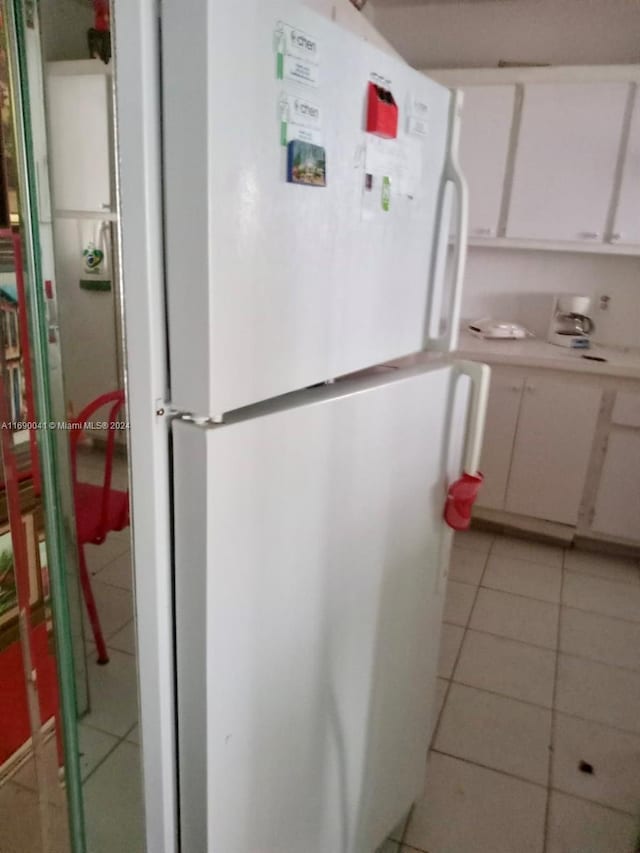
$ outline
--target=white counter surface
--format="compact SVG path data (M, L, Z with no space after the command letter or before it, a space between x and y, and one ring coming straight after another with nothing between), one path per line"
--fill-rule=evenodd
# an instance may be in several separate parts
M640 380L640 348L619 348L600 346L595 344L588 350L571 350L557 346L539 338L530 338L523 340L491 340L478 338L463 330L460 335L459 348L455 356L497 365L545 368L607 376L614 376ZM584 354L607 358L605 363L582 358Z

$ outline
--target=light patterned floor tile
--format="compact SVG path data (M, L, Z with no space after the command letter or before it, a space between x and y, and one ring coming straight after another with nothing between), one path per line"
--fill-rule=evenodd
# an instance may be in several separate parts
M97 578L92 578L91 584L104 637L108 639L132 620L133 616L133 597L131 591L122 589L103 583Z
M542 853L545 815L546 791L542 787L450 757L432 753L429 760L427 787L423 800L417 804L405 839L407 844L429 853L526 853Z
M553 603L559 603L562 578L561 568L512 557L491 554L489 558L482 582L482 586L488 588L525 596Z
M88 666L91 708L90 712L83 720L88 725L122 738L136 722L138 717L137 700L137 684L136 661L133 656L117 651L110 651L110 664L101 666L89 659Z
M574 572L603 578L608 580L626 582L636 585L640 585L640 568L637 560L599 553L569 549L565 553L565 569Z
M461 646L464 634L464 628L459 626L445 623L442 627L439 658L438 676L444 679L450 679L452 675L454 666Z
M128 550L107 563L95 576L101 582L131 591L133 587L133 580L131 556Z
M555 669L555 652L480 632L468 630L465 636L462 648L454 674L454 681L546 707L551 707Z
M640 622L630 622L563 606L561 618L560 650L568 654L589 658L604 663L640 671Z
M495 538L494 534L478 530L469 530L456 533L454 539L454 543L455 547L465 548L480 553L488 554L492 544Z
M108 639L107 644L109 649L113 649L127 653L127 654L136 655L136 639L135 620L131 620L129 623Z
M593 722L584 721L558 713L554 725L554 748L552 761L553 787L571 794L640 816L640 736L618 731ZM584 761L593 767L593 773L582 772L579 765Z
M491 549L492 555L498 555L507 557L516 558L560 568L563 564L563 547L513 537L501 536L496 538Z
M481 588L473 609L469 627L479 631L483 631L527 643L555 650L557 644L559 605L521 596L517 596L499 591Z
M567 572L564 579L563 592L563 603L568 606L617 618L640 622L640 588L633 585L575 573Z
M546 853L633 853L637 850L638 824L634 818L553 790L551 794L549 820L548 839Z
M432 736L441 713L445 700L449 683L449 682L438 677L436 687L436 696L434 705L434 709L432 721L431 732Z
M504 697L460 685L454 683L451 687L433 748L450 755L499 770L542 785L547 785L551 731L551 711Z
M571 715L594 721L635 733L640 733L640 673L609 666L590 660L559 654L556 694L556 705L557 709Z
M487 554L481 552L455 546L452 550L449 572L449 578L460 582L477 585L480 581L487 559Z
M86 821L89 850L93 853L113 853L120 850L129 853L145 853L143 806L139 747L124 741L107 758L88 779L84 787Z
M92 728L84 723L80 723L78 727L79 742L80 748L80 763L82 778L86 779L87 777L118 743L118 737Z
M447 583L447 588L444 611L444 622L457 625L464 627L468 622L476 592L476 587L451 580Z

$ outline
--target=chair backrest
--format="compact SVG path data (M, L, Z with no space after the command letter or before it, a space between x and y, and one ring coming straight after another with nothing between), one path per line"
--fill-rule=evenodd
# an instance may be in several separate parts
M124 407L125 397L123 390L117 390L100 396L91 402L80 412L76 418L70 420L71 429L70 434L70 443L73 484L75 488L77 481L77 451L79 442L85 430L86 425L92 422L92 416L102 408L108 407L107 434L104 473L100 511L100 527L103 538L108 532L108 525L113 459L116 432L120 432L116 425L119 412Z

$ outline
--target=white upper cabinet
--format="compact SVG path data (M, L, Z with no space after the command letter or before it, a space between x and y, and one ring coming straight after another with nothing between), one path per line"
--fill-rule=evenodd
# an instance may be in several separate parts
M597 243L604 241L607 218L611 202L622 134L629 84L622 82L602 83L538 83L525 85L520 130L516 153L511 197L506 232L507 238Z
M487 86L469 86L464 89L464 100L460 147L460 160L462 169L468 182L470 199L469 234L470 238L491 238L497 236L508 158L515 97L515 85L491 85Z
M50 171L52 183L54 211L109 212L112 206L111 174L111 134L110 123L111 101L111 78L100 62L96 60L100 68L83 73L93 62L73 62L49 63L48 68L48 122L50 146Z
M634 102L627 147L623 165L620 190L610 242L622 244L640 244L640 87L636 86Z

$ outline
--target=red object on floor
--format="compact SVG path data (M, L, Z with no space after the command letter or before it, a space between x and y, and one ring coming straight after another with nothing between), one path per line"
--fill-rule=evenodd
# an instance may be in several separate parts
M463 473L462 477L451 485L448 491L444 515L446 523L453 529L457 531L463 531L468 529L470 525L472 509L484 478L482 474L472 475Z
M0 765L6 761L31 737L23 661L20 643L18 640L4 649L0 654ZM41 716L43 723L56 715L58 706L58 694L56 664L55 659L50 652L46 624L42 623L34 628L32 632L34 667L37 673L38 692Z
M76 428L71 430L71 456L74 490L74 498L81 584L98 654L98 663L106 664L109 660L91 584L84 551L84 544L103 544L109 532L122 530L129 525L129 509L128 492L111 488L113 457L118 414L123 407L125 400L123 391L119 390L98 397L84 408L72 423ZM83 434L85 425L90 424L94 415L108 406L107 439L103 484L99 486L77 481L77 454L78 442Z

